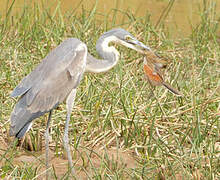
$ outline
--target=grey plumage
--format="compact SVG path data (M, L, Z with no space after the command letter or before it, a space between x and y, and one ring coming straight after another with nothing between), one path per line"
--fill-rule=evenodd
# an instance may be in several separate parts
M22 137L26 132L21 130L34 119L44 114L54 108L60 103L68 96L72 89L77 87L82 77L82 75L85 70L85 63L82 58L85 53L86 49L76 52L75 50L79 44L83 43L77 39L70 38L63 42L48 55L29 75L24 78L20 84L16 87L12 93L11 97L21 96L12 113L11 118L10 136ZM22 133L18 132L22 131Z
M67 115L65 126L63 142L64 142L64 147L67 153L69 165L70 165L72 174L75 175L75 172L73 166L71 153L69 145L68 132L70 117L76 94L76 89L80 82L85 71L98 73L108 71L117 64L119 57L119 53L113 46L109 46L110 41L118 43L142 53L150 48L146 46L133 37L131 34L123 29L117 28L119 29L114 29L107 32L102 35L97 42L96 46L96 50L103 59L99 60L95 58L87 52L87 46L79 40L75 38L70 38L61 43L58 47L51 51L33 71L23 79L19 85L14 90L11 95L11 97L21 96L14 108L13 112L11 114L11 120L10 135L19 138L23 137L30 128L33 120L42 115L50 111L48 118L45 135L46 163L47 170L49 166L49 126L53 109L66 99ZM48 170L46 173L46 179L48 179Z

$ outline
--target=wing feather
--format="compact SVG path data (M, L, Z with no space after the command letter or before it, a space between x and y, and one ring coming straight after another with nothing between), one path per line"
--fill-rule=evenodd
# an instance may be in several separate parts
M67 97L73 88L75 88L78 86L83 74L85 70L86 63L87 49L85 44L80 41L76 39L67 39L54 50L38 65L34 71L29 74L15 89L15 94L18 95L22 95L20 99L16 105L11 115L11 124L10 135L23 134L25 133L21 130L25 127L34 119L48 112L60 103L64 101ZM16 88L27 88L26 92L20 93L16 93L19 91ZM77 49L79 46L84 48ZM32 82L29 85L28 82Z
M11 94L11 97L15 97L20 96L24 94L33 86L38 82L41 81L50 74L53 69L51 66L54 67L62 65L62 63L69 63L67 62L72 60L67 58L69 54L75 52L73 51L79 43L83 43L82 42L75 38L68 38L57 47L50 52L42 61L32 72L22 79L21 83L15 88Z

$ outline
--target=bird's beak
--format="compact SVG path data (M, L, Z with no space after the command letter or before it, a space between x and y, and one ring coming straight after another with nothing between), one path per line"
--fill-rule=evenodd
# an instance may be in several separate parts
M141 42L135 39L130 39L132 40L129 40L126 42L134 46L131 48L141 53L145 53L147 51L152 51L151 48L147 46Z

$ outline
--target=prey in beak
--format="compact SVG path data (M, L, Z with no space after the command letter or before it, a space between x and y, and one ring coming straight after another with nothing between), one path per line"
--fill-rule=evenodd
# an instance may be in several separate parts
M159 86L163 85L165 87L172 93L178 96L183 96L181 92L180 92L174 88L169 84L164 81L163 76L162 69L167 67L167 61L163 59L158 56L152 51L145 51L144 64L144 72L147 79L152 86Z

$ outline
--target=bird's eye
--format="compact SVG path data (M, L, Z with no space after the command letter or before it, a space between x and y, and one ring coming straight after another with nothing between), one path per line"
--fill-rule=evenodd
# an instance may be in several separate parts
M131 37L130 36L126 36L125 39L127 41L131 40Z

